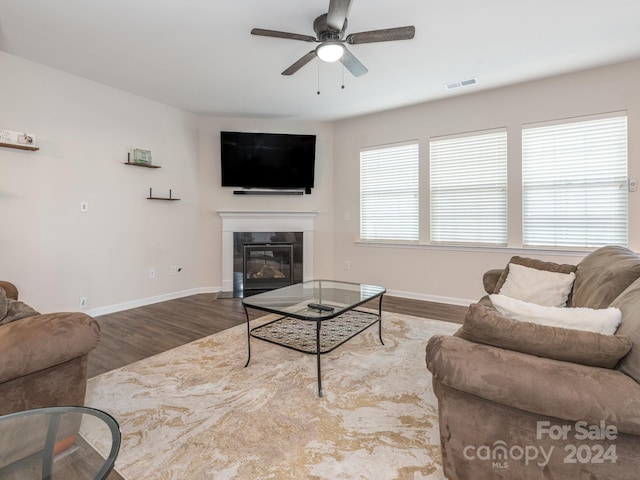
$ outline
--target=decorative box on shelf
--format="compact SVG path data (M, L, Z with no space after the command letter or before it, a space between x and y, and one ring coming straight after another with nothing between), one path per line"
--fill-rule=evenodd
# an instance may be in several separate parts
M35 135L21 132L16 132L0 129L0 146L35 151L40 149L36 145Z
M126 165L130 165L142 167L153 168L160 168L160 165L152 165L152 161L151 152L148 150L135 149L127 153L127 162L125 162Z
M149 150L138 149L134 149L131 156L130 156L132 163L147 165L152 165L152 160L151 151Z

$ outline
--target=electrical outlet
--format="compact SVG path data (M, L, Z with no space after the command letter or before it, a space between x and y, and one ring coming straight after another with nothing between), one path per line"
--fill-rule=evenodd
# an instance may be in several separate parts
M633 179L629 179L628 187L628 191L631 192L635 192L637 188L637 181L634 177Z
M173 265L171 266L170 267L170 275L176 275L178 271L178 267L174 265Z
M88 297L80 297L79 302L79 308L85 308L87 305L88 301Z
M345 261L344 264L344 270L350 270L351 268L350 261Z
M154 279L156 276L156 272L155 268L150 268L148 271L148 278L150 279Z
M84 213L88 211L88 202L86 201L81 201L80 210L80 211Z

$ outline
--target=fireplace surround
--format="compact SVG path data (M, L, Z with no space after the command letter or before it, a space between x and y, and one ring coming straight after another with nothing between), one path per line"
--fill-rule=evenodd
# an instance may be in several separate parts
M239 232L263 233L268 234L285 232L302 234L301 247L301 256L302 262L300 279L294 276L294 282L310 280L314 278L314 237L315 219L318 214L318 211L242 211L222 210L217 212L222 221L222 292L231 294L234 290L234 263L234 233Z

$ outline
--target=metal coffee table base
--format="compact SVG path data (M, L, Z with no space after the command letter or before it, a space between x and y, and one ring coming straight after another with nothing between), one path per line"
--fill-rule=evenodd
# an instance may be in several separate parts
M250 328L248 311L246 304L244 308L247 321L248 347L248 357L245 367L249 365L251 358L251 336L265 341L307 354L315 354L317 358L317 376L319 397L323 397L321 373L321 355L332 351L368 328L377 323L380 342L384 345L382 338L381 312L382 296L379 296L378 314L357 310L349 310L342 314L330 319L302 320L286 316L281 317L257 327Z

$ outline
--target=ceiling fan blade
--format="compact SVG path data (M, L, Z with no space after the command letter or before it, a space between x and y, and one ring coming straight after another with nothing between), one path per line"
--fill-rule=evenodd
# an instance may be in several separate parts
M317 41L315 37L311 36L293 33L270 30L258 28L254 28L251 30L251 34L254 35L272 37L280 38L297 40L309 42L315 42Z
M368 72L368 70L345 46L343 55L340 60L343 65L356 77L363 75Z
M363 32L347 35L346 42L350 44L358 44L391 41L402 40L406 40L414 38L415 32L415 26L403 26L405 27L400 27Z
M282 75L291 75L297 72L297 71L317 56L315 50L312 50L294 63L284 71L283 70Z
M348 15L351 3L351 0L330 0L326 23L330 29L336 32L341 32Z

